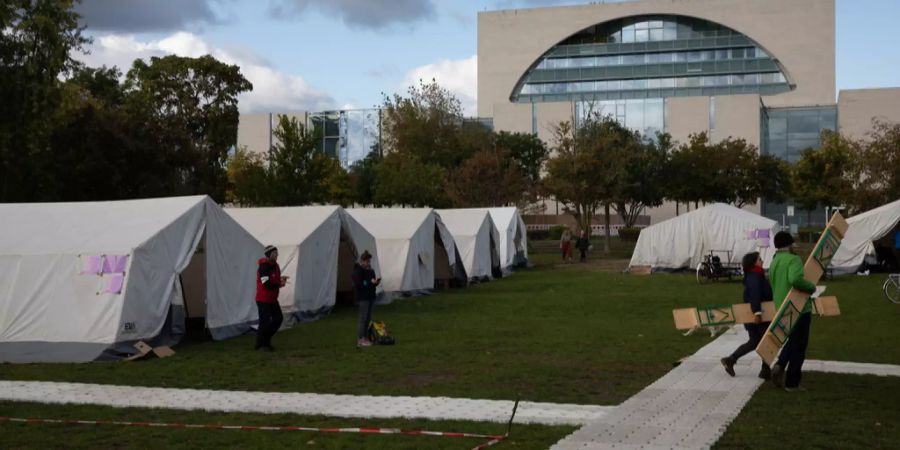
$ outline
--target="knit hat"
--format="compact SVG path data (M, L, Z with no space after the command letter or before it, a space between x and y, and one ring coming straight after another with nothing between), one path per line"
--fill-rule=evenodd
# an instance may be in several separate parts
M777 249L785 248L788 247L794 243L794 239L790 233L782 231L779 232L774 235L774 244Z
M269 245L265 247L264 251L264 255L267 257L269 257L270 253L273 251L277 251L277 247L276 247L272 245Z

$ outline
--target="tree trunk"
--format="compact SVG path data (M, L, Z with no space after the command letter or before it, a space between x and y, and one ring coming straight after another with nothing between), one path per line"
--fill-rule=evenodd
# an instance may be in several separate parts
M610 254L611 250L610 249L611 236L610 225L610 207L608 203L604 204L605 210L605 229L604 252L606 254Z

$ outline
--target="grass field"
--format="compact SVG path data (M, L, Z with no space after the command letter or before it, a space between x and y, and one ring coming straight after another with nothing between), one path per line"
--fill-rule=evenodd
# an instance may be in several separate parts
M274 341L278 351L272 354L252 352L253 335L216 343L195 335L176 347L177 354L172 358L113 363L0 365L0 379L64 381L188 388L379 395L439 396L610 405L617 405L671 369L673 363L711 340L706 332L684 337L672 327L672 308L738 302L742 295L740 282L698 285L692 274L657 274L641 277L618 273L626 266L631 245L615 241L611 256L592 251L588 264L561 264L553 242L534 243L531 257L536 266L496 282L404 300L376 308L375 318L386 321L398 342L394 347L355 348L355 309L340 308L324 319L279 332ZM850 277L826 281L828 293L839 297L842 316L814 320L808 358L900 364L900 346L894 345L900 318L900 308L881 298L882 276ZM216 446L221 438L239 448L257 446L257 439L272 447L315 441L313 447L337 448L363 446L357 437L230 435L190 431L134 430L127 433L101 428L84 430L68 427L64 432L73 446L118 447L141 446L152 441L164 447L203 443L204 447ZM228 421L312 425L356 426L352 420L301 416L232 415L131 409L121 415L112 408L47 406L0 402L1 413L57 417L61 414L91 414L90 418L118 417L142 420ZM22 426L0 425L3 448L20 446L54 447L55 426ZM805 408L817 420L829 420L840 407L818 392L840 388L844 383L811 373L804 383L815 390ZM375 421L381 425L497 433L498 425L415 421ZM572 428L524 427L521 448L543 448L568 433ZM440 448L444 444L463 449L461 443L378 436L373 448ZM743 414L722 444L729 447L756 446L754 434L743 430ZM775 402L785 393L761 390L750 406ZM862 418L880 414L878 403L854 402ZM874 380L875 387L894 381Z
M895 449L900 447L900 409L898 405L900 386L900 378L816 373L806 373L802 383L807 390L791 393L778 390L768 384L761 387L715 446L716 449L789 448L871 449Z
M112 449L142 449L155 448L176 449L221 448L239 449L262 448L272 449L285 448L344 449L353 448L380 449L455 449L472 448L488 440L479 438L300 432L153 428L106 425L72 425L0 423L0 446L4 449ZM88 420L142 421L196 424L324 427L375 427L501 435L506 432L506 425L474 422L410 420L363 420L287 414L234 414L134 408L119 409L107 407L76 405L51 405L28 403L0 402L0 416ZM508 440L503 442L500 448L545 449L576 429L568 426L514 425Z

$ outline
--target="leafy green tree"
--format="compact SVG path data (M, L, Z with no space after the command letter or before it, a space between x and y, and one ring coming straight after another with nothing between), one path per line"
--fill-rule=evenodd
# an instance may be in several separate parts
M353 202L362 205L376 205L375 200L375 187L377 179L377 174L376 169L378 165L382 160L381 156L377 151L373 151L363 159L358 161L351 167L349 172L351 183Z
M666 180L670 155L673 145L671 136L666 133L658 133L655 141L649 140L643 140L638 136L634 136L638 142L626 157L625 166L625 174L623 178L621 187L615 197L614 206L616 211L621 218L626 228L632 228L641 214L649 207L655 207L661 205L666 196L668 185Z
M538 138L536 134L524 133L511 133L502 131L496 134L495 147L509 152L509 156L517 163L522 174L526 176L531 184L536 184L540 181L542 168L549 155L549 150L542 140Z
M347 204L350 196L350 179L338 162L317 149L318 137L310 132L295 117L279 116L279 122L273 134L276 140L269 153L269 181L271 188L271 204L278 206L292 206L335 202Z
M854 188L850 193L848 200L854 211L864 211L897 200L900 196L900 123L890 123L874 119L872 129L865 140L861 143L844 138L846 142L839 144L856 149L851 153L855 160L852 165ZM832 139L838 139L832 135Z
M481 150L468 159L457 169L451 175L447 184L447 190L454 207L488 207L506 205L514 203L522 197L522 193L526 190L527 180L521 173L518 165L512 161L507 150Z
M399 153L427 164L435 164L446 169L454 168L471 155L472 149L461 146L460 135L463 119L461 103L451 92L437 84L434 80L426 84L420 80L419 85L410 87L406 97L399 95L384 98L382 118L383 128L383 141L386 153Z
M386 155L381 163L375 168L376 178L374 204L379 205L441 208L450 206L450 201L445 190L445 169L435 163L426 163L413 156L408 156L398 152L394 152Z
M61 79L80 65L71 56L82 50L89 40L83 36L71 0L7 0L0 3L0 202L13 202L47 199L44 187L54 180L54 174L61 171L49 146L53 129L60 117L61 107L65 96Z
M228 188L226 192L226 202L236 204L240 206L267 206L272 204L273 187L269 180L269 174L265 159L262 155L250 151L245 148L239 148L228 158L227 165Z
M569 123L563 123L555 127L556 144L555 153L547 162L547 175L544 181L547 191L566 207L575 217L581 229L590 233L592 219L598 208L603 205L606 228L604 251L609 254L610 234L610 207L622 189L627 173L625 162L628 154L637 146L636 135L611 118L590 117L577 129L573 129Z
M153 57L149 63L136 59L126 78L126 91L134 111L139 111L147 120L147 129L152 130L158 148L169 149L174 152L174 170L180 177L180 182L173 193L192 194L208 194L218 201L224 200L227 183L225 166L229 151L236 145L239 114L238 95L252 89L252 84L243 77L238 66L225 64L208 55L197 58L173 56Z

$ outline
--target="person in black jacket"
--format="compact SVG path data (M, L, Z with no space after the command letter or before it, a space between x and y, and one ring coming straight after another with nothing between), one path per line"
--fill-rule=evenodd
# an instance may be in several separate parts
M744 272L744 302L749 303L754 314L754 323L744 324L749 336L749 340L740 346L730 355L720 360L726 371L730 376L735 376L734 366L739 358L755 350L770 324L762 321L762 315L761 302L772 301L773 297L772 288L766 279L762 260L758 252L753 252L745 255L742 260L742 264ZM770 367L763 361L759 377L763 379L770 379Z
M358 315L358 333L357 347L363 347L373 345L366 336L369 322L371 321L372 312L376 298L376 287L380 284L381 280L371 267L371 260L372 256L368 251L364 251L360 257L359 263L354 266L352 278L354 286L355 299L359 306Z
M590 243L589 238L587 231L582 231L580 236L577 240L575 246L580 252L580 262L585 262L587 258L587 253L590 247Z

